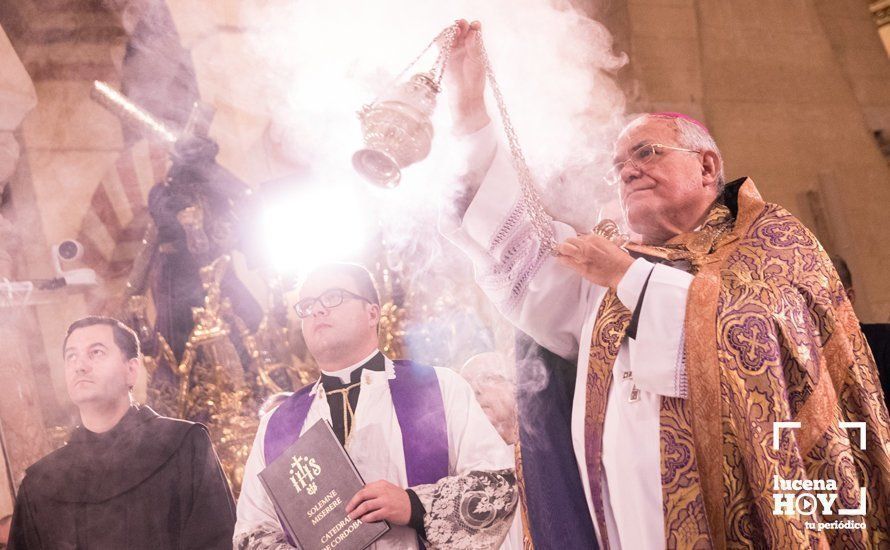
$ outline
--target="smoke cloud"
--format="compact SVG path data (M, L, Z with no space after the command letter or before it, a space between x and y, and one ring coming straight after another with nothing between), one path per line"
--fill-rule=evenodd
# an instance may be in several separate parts
M567 3L542 0L444 2L393 0L380 2L304 0L298 2L275 0L263 3L242 3L241 21L249 33L247 57L254 68L241 84L255 88L256 104L243 106L249 110L261 109L275 114L274 139L278 139L285 153L311 165L328 182L358 182L348 159L362 145L356 111L385 91L399 72L444 28L460 17L482 21L484 40L522 146L540 186L555 191L546 193L548 206L557 216L580 225L590 225L603 202L613 191L599 187L613 139L623 119L624 97L610 75L625 63L624 56L613 53L611 34L599 23L572 9ZM431 202L431 187L447 184L448 166L443 166L450 144L447 102L441 97L434 121L437 134L433 157L404 171L403 188L395 194L373 197L405 214L425 217L425 204ZM430 69L436 52L430 50L407 75ZM487 103L493 118L499 122L495 101L490 96Z
M615 190L600 183L611 156L611 145L624 119L624 97L611 75L627 61L623 55L613 51L611 35L604 26L572 8L567 2L536 0L433 2L429 1L393 0L379 2L304 0L298 1L273 0L261 3L242 3L238 21L247 36L238 70L251 69L230 86L243 88L234 95L253 99L241 106L245 111L272 113L275 121L270 135L280 151L295 163L310 166L314 185L326 185L358 196L379 228L388 264L398 270L417 296L427 297L426 311L440 317L428 320L426 326L449 325L456 319L466 326L504 323L481 304L467 260L441 239L436 230L437 200L453 181L453 141L446 98L441 96L433 121L436 133L430 158L403 170L401 187L390 192L370 187L353 171L350 158L362 145L357 111L396 83L394 79L442 29L460 18L482 21L484 41L521 145L551 213L582 231L592 228L615 198ZM409 343L414 356L447 357L435 327L426 345L439 350L425 350L423 337ZM403 78L431 68L437 51L433 46ZM218 71L235 79L228 56L220 55ZM501 123L490 88L487 106L497 125Z

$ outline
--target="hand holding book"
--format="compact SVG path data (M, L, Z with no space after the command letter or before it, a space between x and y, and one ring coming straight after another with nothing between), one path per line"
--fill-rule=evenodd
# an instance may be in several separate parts
M389 530L388 524L380 519L367 520L347 516L346 499L365 490L363 480L326 421L318 421L259 474L260 479L273 501L280 520L292 544L303 549L336 550L360 550L366 548ZM363 514L372 509L377 513L380 509L391 510L389 498L380 498L378 492L365 492L373 497ZM382 482L375 482L375 488Z
M411 506L408 494L404 489L385 480L380 480L367 484L364 488L357 492L347 505L346 510L348 517L368 523L384 520L396 525L408 525L411 515Z

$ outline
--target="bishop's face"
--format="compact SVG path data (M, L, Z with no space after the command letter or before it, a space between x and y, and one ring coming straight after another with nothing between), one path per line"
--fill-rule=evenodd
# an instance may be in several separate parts
M73 331L68 338L63 352L65 368L65 377L68 394L73 403L79 407L90 404L97 405L116 404L129 399L129 390L136 381L138 359L127 359L114 340L112 326L99 324L79 328Z
M641 122L633 124L622 133L615 147L614 163L625 163L619 172L621 197L630 227L650 242L664 241L688 229L690 212L696 212L713 200L714 190L713 181L703 177L703 167L700 154L691 152L660 148L644 165L638 167L631 162L624 162L637 150L651 144L660 144L672 147L685 148L678 141L676 126L670 119L644 118Z
M367 347L369 342L376 342L379 317L379 306L361 297L359 289L350 276L342 274L319 273L308 278L301 287L298 300L302 302L315 299L311 306L310 314L302 318L302 330L308 349L319 363L326 363L333 357L349 355L359 348ZM323 305L321 297L335 292L343 299L338 305L329 307Z

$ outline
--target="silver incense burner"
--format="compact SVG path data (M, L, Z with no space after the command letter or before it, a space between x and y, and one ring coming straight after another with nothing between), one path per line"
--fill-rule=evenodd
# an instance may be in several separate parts
M408 66L403 70L377 99L362 108L358 114L366 147L356 152L351 159L355 169L373 184L386 188L395 188L400 184L401 170L427 157L431 149L434 132L431 117L436 105L436 96L439 92L446 65L450 56L459 27L455 24L440 32ZM430 71L415 74L408 80L397 84L434 44L440 45L438 55Z
M431 117L436 105L436 94L441 90L431 73L418 73L409 80L397 86L373 104L367 105L358 113L366 147L353 154L352 161L355 169L372 183L387 188L396 188L400 182L402 169L427 157L430 152L434 133Z
M430 71L416 74L401 84L388 86L386 92L359 112L365 147L354 154L352 160L356 170L374 184L386 188L396 188L401 182L401 170L425 158L430 152L434 133L431 118L449 57L453 49L459 27L456 23L440 32L393 82L398 82L434 44L439 44L439 53ZM506 134L514 167L522 192L522 200L526 208L526 213L542 243L544 249L554 255L556 246L551 217L546 211L535 187L532 175L521 149L488 55L480 36L479 41L479 55L496 101Z

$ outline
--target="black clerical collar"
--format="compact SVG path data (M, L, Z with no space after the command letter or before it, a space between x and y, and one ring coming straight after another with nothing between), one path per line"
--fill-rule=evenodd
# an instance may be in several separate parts
M728 207L733 218L738 217L738 195L742 185L748 178L746 177L742 177L727 183L726 183L720 200Z
M322 372L321 379L322 386L326 392L343 388L360 382L363 370L369 370L381 372L385 371L385 356L378 351L374 356L350 373L350 382L344 383L339 377L328 375Z

